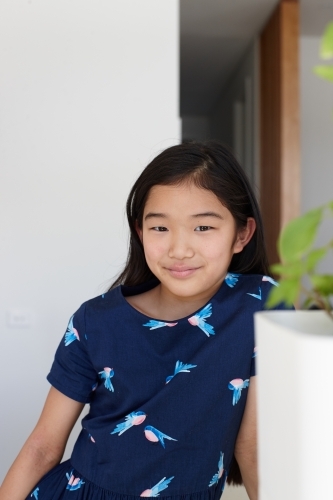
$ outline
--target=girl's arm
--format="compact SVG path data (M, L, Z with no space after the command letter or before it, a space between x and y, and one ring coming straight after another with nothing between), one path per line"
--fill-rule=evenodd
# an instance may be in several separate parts
M256 377L251 377L248 391L247 400L244 413L239 432L237 437L234 454L239 465L243 481L250 500L258 500L258 483L257 460L257 428L256 405Z
M27 440L13 464L8 472L0 489L0 500L24 500L42 476L47 473L50 469L59 463L63 455L67 441L71 431L83 408L84 404L75 401L64 395L54 388L51 387L38 423L32 433Z

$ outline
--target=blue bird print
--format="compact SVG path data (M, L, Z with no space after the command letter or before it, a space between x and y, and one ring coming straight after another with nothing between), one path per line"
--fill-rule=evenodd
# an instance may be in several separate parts
M100 377L101 379L105 379L104 386L110 391L114 392L114 390L113 386L111 382L111 378L114 376L114 372L113 368L105 367L104 367L103 371L99 372Z
M213 486L213 485L218 483L218 482L221 478L223 474L224 469L223 468L223 461L224 455L221 451L220 454L220 458L218 464L218 472L215 474L214 475L209 484L209 487Z
M240 274L232 273L227 273L227 274L225 277L225 281L228 286L232 288L235 286L238 281L238 276L239 278Z
M143 326L148 327L152 330L160 328L167 326L168 327L172 327L177 325L179 323L177 322L172 323L170 322L166 322L150 319L148 323L143 324Z
M70 319L68 324L67 329L65 333L65 339L64 337L65 346L67 346L76 340L80 340L78 331L74 328L73 323L74 314Z
M181 372L190 372L190 369L195 367L198 365L186 364L182 363L181 361L177 361L175 367L174 374L166 378L166 384L169 383L172 378L176 375Z
M258 348L259 347L254 347L253 351L252 358L255 358L257 356Z
M139 425L145 420L147 415L142 411L135 411L137 412L132 412L128 415L125 418L125 422L123 422L117 425L115 429L110 433L112 434L117 434L117 432L119 436L129 429L133 426L135 425Z
M78 489L84 484L85 484L79 477L75 478L72 471L70 474L66 473L66 476L68 480L68 483L66 489L73 491Z
M35 500L38 500L39 487L36 487L34 491L32 492L30 496L35 498Z
M261 289L261 287L259 287L259 294L250 293L246 293L249 295L259 300L262 300Z
M177 440L165 434L152 426L148 425L150 426L146 426L144 430L145 436L148 440L155 443L160 442L163 447L164 449L165 447L164 439L173 440L173 441L177 441Z
M247 388L249 385L249 379L244 380L242 379L234 379L228 383L228 388L233 391L233 405L237 404L241 396L241 393L242 389Z
M222 494L223 492L224 491L227 480L228 475L228 471L226 470L225 469L224 481L223 479L222 488Z
M141 493L140 497L155 497L159 496L159 493L168 487L169 483L171 482L174 477L173 475L172 477L171 477L167 479L165 477L161 480L154 486L150 489L145 490Z
M272 278L268 276L263 276L262 281L267 281L271 283L271 284L275 286L279 286L279 283Z
M211 335L215 335L214 327L206 322L206 318L209 318L212 314L212 305L208 303L203 309L193 316L188 319L189 323L194 326L198 326L208 337Z

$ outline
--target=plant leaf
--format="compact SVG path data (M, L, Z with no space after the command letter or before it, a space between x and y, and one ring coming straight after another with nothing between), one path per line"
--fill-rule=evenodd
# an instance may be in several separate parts
M284 264L275 264L270 267L270 270L275 274L279 275L282 279L287 278L299 278L303 275L305 270L303 261L301 260L297 260L297 261Z
M330 209L333 213L333 201L332 201L328 203L329 210Z
M315 290L320 294L326 297L333 295L333 275L314 275L310 277L311 282Z
M302 257L307 250L309 250L315 239L318 227L321 221L324 207L321 207L316 209L312 210L288 223L281 232L278 243L278 248L281 259L284 263L290 262L294 262Z
M280 283L279 287L273 287L270 292L267 300L264 307L270 309L282 303L286 304L288 306L292 306L296 300L299 294L300 288L300 280L296 279L286 279L281 282Z
M322 38L320 50L320 57L323 59L329 59L333 58L333 21L326 26L326 27Z
M315 249L308 254L306 260L306 270L309 272L313 272L319 261L323 259L326 255L328 251L326 247L323 248Z
M318 76L322 78L331 82L333 82L333 66L326 65L323 65L319 66L315 66L313 69L314 73Z

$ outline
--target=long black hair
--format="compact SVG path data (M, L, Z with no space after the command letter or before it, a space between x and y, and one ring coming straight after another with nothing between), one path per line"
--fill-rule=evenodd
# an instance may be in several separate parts
M158 185L179 185L185 182L193 182L196 186L213 192L221 202L232 214L238 229L246 226L248 217L254 217L256 224L256 229L250 241L241 252L233 255L229 268L229 272L248 274L268 274L268 262L263 233L263 226L259 207L248 179L244 172L228 148L216 141L190 142L170 147L159 154L143 171L132 188L128 197L126 208L130 232L129 252L125 267L111 287L111 289L120 284L131 286L142 284L155 277L147 265L144 254L143 246L137 232L137 227L142 228L142 223L144 207L152 187Z

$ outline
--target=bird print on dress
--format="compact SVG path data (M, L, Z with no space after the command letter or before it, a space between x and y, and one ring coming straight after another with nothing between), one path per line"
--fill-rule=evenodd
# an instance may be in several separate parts
M136 425L140 425L145 420L147 415L142 411L137 411L135 412L131 412L129 415L125 416L125 422L119 423L111 433L112 434L117 434L118 432L118 437L133 426Z
M112 384L111 379L114 375L114 371L113 368L105 367L104 367L103 371L99 372L100 377L101 379L105 379L104 384L105 387L110 391L114 392L114 389Z
M148 323L143 324L143 326L148 327L152 330L160 328L167 326L168 327L173 327L177 325L179 323L177 322L166 322L150 319Z
M177 441L177 440L165 434L152 426L151 427L150 425L145 427L144 432L146 438L150 441L155 443L160 442L163 447L164 449L165 447L164 439L173 440L173 441Z
M249 379L244 380L242 379L234 379L228 383L228 388L233 391L233 405L236 405L240 399L242 389L247 388L249 385Z
M206 318L209 318L212 314L212 306L210 303L203 308L203 309L193 316L188 319L189 323L194 326L198 326L208 337L211 335L215 335L214 327L206 322Z
M222 483L222 490L221 490L223 494L223 490L224 491L227 480L228 475L228 471L226 470L225 469L224 479Z
M165 477L161 480L154 486L150 489L145 490L141 493L140 497L155 497L159 496L159 493L168 487L169 483L171 482L174 477L173 475L172 477L171 477L167 479Z
M92 385L92 389L90 390L95 391L98 386L98 382L97 382Z
M67 329L65 333L65 339L64 337L65 346L67 346L69 345L76 340L80 340L78 331L75 329L73 325L73 321L74 315L70 318L67 328Z
M246 293L249 295L259 300L263 300L262 299L261 287L259 287L259 294L251 293Z
M252 358L255 358L257 356L258 348L259 347L254 347L253 351Z
M35 498L35 500L38 500L39 487L36 487L34 491L32 492L30 496Z
M221 451L220 453L220 458L218 464L218 471L212 478L209 484L209 487L213 486L213 485L218 483L218 482L221 478L223 474L224 469L223 468L223 461L224 455Z
M175 367L174 374L167 377L166 380L166 384L169 383L172 378L179 373L184 372L190 372L190 369L196 367L197 367L197 365L187 364L182 363L181 361L177 361Z
M225 277L225 281L228 286L232 288L236 285L238 281L238 276L239 278L240 274L232 273L227 273L227 274Z
M279 283L272 278L268 276L263 276L262 281L266 281L271 283L271 284L275 286L279 286Z
M85 484L79 477L75 478L73 474L73 469L70 474L66 473L66 476L68 480L68 483L66 489L73 491L78 489L84 484Z
M91 442L94 443L96 442L92 435L91 435L87 429L83 427L83 429L87 431L88 435L88 440L89 438Z

